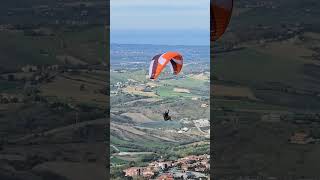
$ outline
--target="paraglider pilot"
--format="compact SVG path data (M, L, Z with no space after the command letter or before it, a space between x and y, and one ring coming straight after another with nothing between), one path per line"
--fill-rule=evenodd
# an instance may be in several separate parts
M171 116L169 116L169 110L168 110L163 113L163 117L165 121L171 120Z

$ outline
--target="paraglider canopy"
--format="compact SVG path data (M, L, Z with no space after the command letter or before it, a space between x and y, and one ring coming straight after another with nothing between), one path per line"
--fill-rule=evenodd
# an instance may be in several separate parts
M177 75L181 70L183 65L183 58L181 54L177 52L165 52L167 53L159 54L153 57L149 67L149 78L152 79L157 79L157 78L161 73L162 71L166 66L170 61L170 65L172 72L173 70L173 74Z
M210 34L212 42L213 41L215 41L221 37L226 30L230 20L232 12L233 6L233 0L211 0L210 11L211 20L210 24L211 34Z

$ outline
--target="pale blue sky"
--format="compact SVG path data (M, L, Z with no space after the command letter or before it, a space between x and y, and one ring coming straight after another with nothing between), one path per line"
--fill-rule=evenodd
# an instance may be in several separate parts
M203 45L209 44L209 32L210 26L209 22L210 10L210 0L111 0L110 5L111 3L111 43L125 43L132 44L136 43L141 44L174 44Z

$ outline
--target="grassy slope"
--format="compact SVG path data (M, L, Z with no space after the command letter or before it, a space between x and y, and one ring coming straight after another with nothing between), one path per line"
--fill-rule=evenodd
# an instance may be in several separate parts
M231 81L251 83L258 82L274 81L286 83L290 82L295 83L301 81L300 68L304 64L300 61L294 61L290 59L286 58L280 58L275 56L271 54L267 54L259 52L253 49L245 49L245 50L229 53L222 56L217 56L214 66L215 68L215 74L226 80L231 80Z
M11 69L22 66L28 64L34 64L38 65L45 64L59 64L63 63L56 59L56 56L66 54L77 58L90 64L105 61L105 48L107 48L104 38L104 28L92 28L89 30L84 30L80 32L56 32L60 35L52 36L44 36L38 37L26 36L21 32L0 32L0 37L2 40L0 44L0 51L1 57L0 63L3 67ZM62 40L63 38L67 46L65 49L61 45ZM41 51L45 51L48 52L48 55L41 54Z

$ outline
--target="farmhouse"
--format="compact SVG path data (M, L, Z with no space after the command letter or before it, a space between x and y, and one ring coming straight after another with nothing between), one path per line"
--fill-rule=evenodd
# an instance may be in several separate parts
M125 176L132 176L130 177L137 176L142 176L142 173L144 169L143 167L131 167L131 168L124 170L125 174Z
M131 167L131 168L124 170L125 174L125 176L129 176L132 177L137 176L150 177L154 176L156 171L153 168L149 167Z
M205 108L209 107L209 105L204 103L205 104L201 104L201 108Z
M290 142L294 144L307 144L313 141L313 138L308 135L307 133L303 132L295 132L290 138Z
M159 162L158 165L161 169L165 169L169 168L173 166L173 162L171 161L167 161L165 162Z
M176 92L183 93L190 93L190 90L186 89L178 88L174 88L175 93Z
M281 114L273 113L267 113L269 114L265 114L261 116L261 120L267 122L279 122L281 117Z
M206 127L210 126L210 121L207 119L198 119L200 120L195 120L193 121L196 126L201 128L202 127Z
M164 174L158 177L157 180L174 180L174 176L172 174L168 173L166 174Z
M34 72L38 70L38 67L33 65L27 65L23 67L20 69L24 72Z

